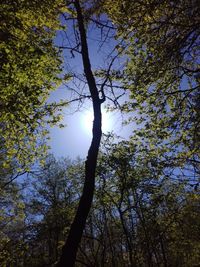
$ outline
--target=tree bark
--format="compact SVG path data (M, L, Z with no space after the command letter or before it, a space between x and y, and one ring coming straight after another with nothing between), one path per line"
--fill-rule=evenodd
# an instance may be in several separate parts
M92 140L85 163L85 178L83 190L75 217L70 229L65 245L63 247L61 256L59 261L56 267L73 267L75 264L78 247L81 240L84 228L85 228L87 217L91 207L95 188L95 174L97 162L97 158L101 139L102 134L101 125L102 116L101 115L101 104L104 100L99 97L99 94L91 67L89 56L87 41L86 32L84 25L84 20L79 0L75 0L74 4L77 15L78 26L81 42L82 52L81 50L84 70L92 100L93 109L94 117L92 133Z

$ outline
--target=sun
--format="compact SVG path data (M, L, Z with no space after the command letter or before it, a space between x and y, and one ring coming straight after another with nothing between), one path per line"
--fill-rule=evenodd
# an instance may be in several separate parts
M87 133L90 134L92 133L93 117L93 111L92 109L88 109L88 110L82 112L82 117L81 121L83 130ZM112 130L112 121L111 114L107 112L106 111L103 107L102 109L102 132L105 133L106 133Z

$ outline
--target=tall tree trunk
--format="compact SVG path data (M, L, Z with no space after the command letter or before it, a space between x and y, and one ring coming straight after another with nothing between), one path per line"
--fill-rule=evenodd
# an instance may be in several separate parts
M97 162L97 158L102 134L101 125L101 103L106 99L100 99L94 76L91 69L90 61L89 57L87 41L86 32L84 25L84 20L79 0L75 0L74 3L77 14L77 18L82 50L82 58L84 70L91 96L92 100L94 117L92 133L92 141L90 146L85 164L85 178L83 190L75 217L70 229L68 237L64 246L63 247L61 257L58 263L57 267L73 267L75 264L76 256L79 244L81 240L84 228L86 223L87 217L91 207L95 188L95 174Z

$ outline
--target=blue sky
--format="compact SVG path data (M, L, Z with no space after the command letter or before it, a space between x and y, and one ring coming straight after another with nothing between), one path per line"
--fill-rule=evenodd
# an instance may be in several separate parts
M85 103L81 109L77 111L76 110L78 103L74 103L72 107L66 107L63 111L63 117L64 115L63 123L66 125L65 128L61 128L55 127L50 130L50 135L51 139L50 141L51 151L57 158L62 156L66 157L75 158L79 156L83 159L87 154L88 148L89 148L92 136L92 129L87 122L89 120L91 121L91 117L88 119L88 113L91 111L89 103ZM104 133L113 131L115 134L119 135L123 138L128 138L132 131L133 125L123 126L122 123L125 117L118 111L107 113L103 113L103 119L102 126ZM58 89L54 94L57 99L60 93L62 96L62 89ZM55 99L55 96L51 96L51 98ZM103 125L106 124L106 127Z
M57 157L63 156L73 158L79 156L83 158L86 156L91 140L92 127L88 128L87 123L88 110L91 110L91 104L89 101L85 102L80 108L80 102L76 102L70 106L65 108L63 113L64 117L63 123L67 126L65 128L59 129L58 127L54 127L50 132L51 139L50 143L51 147L51 152ZM109 38L103 43L100 41L101 37L101 31L98 29L91 26L88 31L88 41L89 51L92 68L94 70L101 68L107 69L110 62L114 54L110 55L116 44L115 38ZM107 115L103 114L103 131L112 131L118 135L122 136L124 138L128 138L131 132L133 125L126 126L122 126L122 122L124 118L120 112L116 111ZM58 101L61 99L67 101L77 97L76 93L73 90L86 93L88 89L86 85L78 79L73 79L73 80L62 86L52 93L49 100L52 101ZM71 72L82 79L83 69L81 55L75 52L71 53L70 50L64 50L63 54L64 60L64 72L67 73ZM68 23L66 34L60 30L55 39L55 45L62 46L72 47L75 42L74 33L74 29L72 23ZM124 60L122 59L117 59L114 66L115 68L119 69L123 68ZM114 33L108 32L111 36ZM108 126L104 129L105 124ZM120 92L116 92L117 95ZM107 100L106 104L108 104Z

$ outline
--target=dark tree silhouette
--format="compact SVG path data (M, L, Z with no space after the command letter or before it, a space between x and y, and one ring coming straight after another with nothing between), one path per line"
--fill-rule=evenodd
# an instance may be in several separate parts
M61 257L57 267L71 267L75 265L76 256L78 248L86 222L88 214L90 210L92 203L95 186L95 174L97 162L97 158L101 139L102 134L101 125L102 118L101 111L101 104L105 101L105 97L100 98L100 97L95 80L91 67L89 55L86 35L86 31L84 25L84 19L79 1L80 0L75 0L74 3L75 9L77 13L77 20L81 43L81 49L82 59L84 70L92 100L94 117L92 135L92 141L90 146L85 164L85 179L83 191L75 217L70 229L68 237L64 246L63 247Z

